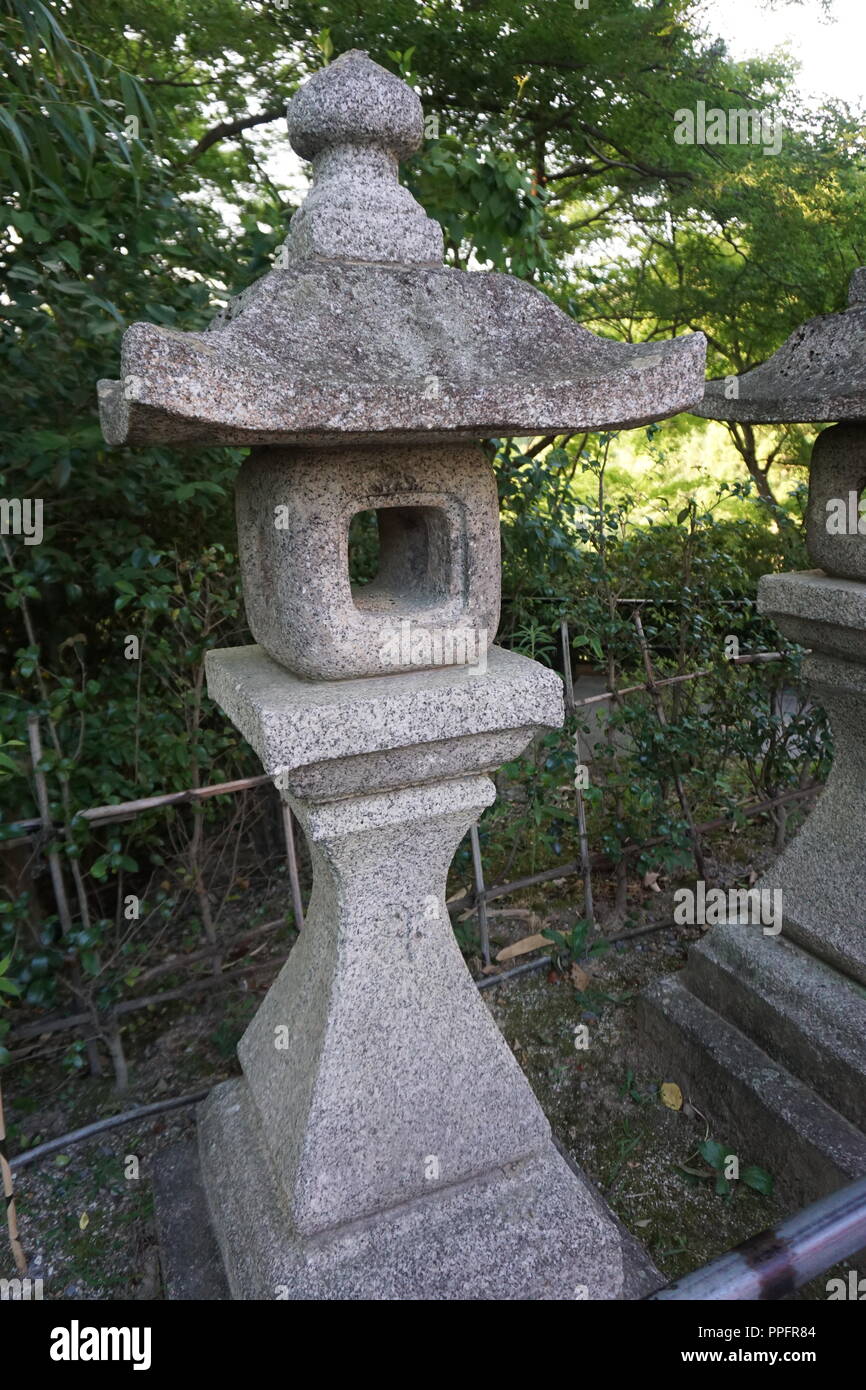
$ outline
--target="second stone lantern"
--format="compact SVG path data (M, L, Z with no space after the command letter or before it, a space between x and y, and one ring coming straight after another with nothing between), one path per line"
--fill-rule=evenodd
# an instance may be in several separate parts
M860 507L866 491L866 268L853 272L846 311L816 318L799 327L768 361L734 381L708 381L705 399L695 412L707 418L755 423L836 422L817 436L810 465L806 544L814 570L764 576L758 586L758 611L772 618L786 637L810 649L802 669L814 697L828 712L834 736L834 763L827 785L802 828L752 891L780 902L781 934L738 920L715 925L691 951L682 974L652 986L641 1002L645 1037L725 1135L768 1162L790 1196L805 1203L866 1172L866 616L866 517Z
M209 653L208 692L252 745L305 829L314 868L312 899L300 939L239 1045L243 1077L215 1088L198 1120L203 1181L232 1294L238 1298L613 1298L639 1296L653 1280L652 1270L586 1180L561 1157L532 1091L477 992L454 940L445 903L446 873L458 843L495 794L490 772L518 755L537 732L563 722L561 681L550 669L495 646L500 586L497 487L480 438L630 427L692 406L703 393L704 343L701 335L642 347L600 340L562 314L543 294L505 275L444 268L441 232L398 180L398 161L420 146L423 128L420 102L403 82L354 50L313 76L298 92L287 111L292 146L313 164L314 186L292 221L279 266L235 300L204 334L136 323L124 336L122 382L101 384L104 430L111 443L254 444L238 480L238 526L246 609L256 646ZM363 588L350 583L348 537L354 515L378 514L379 575Z

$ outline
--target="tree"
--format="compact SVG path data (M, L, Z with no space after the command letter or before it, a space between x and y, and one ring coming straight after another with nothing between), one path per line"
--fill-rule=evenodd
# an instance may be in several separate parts
M716 176L704 179L698 200L690 188L663 203L631 207L628 222L620 225L621 250L604 262L582 272L578 296L594 326L637 339L669 336L685 328L703 330L708 338L708 375L738 375L766 360L807 317L844 310L851 271L866 260L866 186L862 164L860 121L843 105L829 105L807 121L802 112L789 111L779 156L743 161L741 150L721 150ZM761 497L769 505L777 501L768 477L773 466L807 462L809 432L797 426L757 427L730 422L726 428Z

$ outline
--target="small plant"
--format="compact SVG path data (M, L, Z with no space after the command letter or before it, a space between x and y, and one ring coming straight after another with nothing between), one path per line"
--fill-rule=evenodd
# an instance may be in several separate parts
M646 1091L642 1091L638 1086L634 1071L628 1068L624 1081L619 1089L619 1095L630 1098L634 1104L639 1105L647 1103L653 1098Z
M716 1195L732 1198L738 1184L743 1184L762 1195L769 1196L773 1190L774 1180L771 1174L757 1165L748 1165L741 1170L738 1157L729 1147L715 1140L707 1139L700 1144L697 1150L686 1163L676 1168L690 1185L697 1186L706 1182L713 1182ZM691 1166L692 1159L701 1158L706 1166L701 1168Z
M82 1040L74 1040L65 1050L61 1060L61 1064L65 1070L71 1073L81 1072L85 1069L87 1061L86 1054L86 1043Z
M632 1132L629 1119L627 1117L623 1123L621 1135L616 1140L617 1159L608 1179L607 1192L611 1191L620 1178L627 1162L642 1141L642 1137Z
M589 946L588 940L592 925L588 920L578 919L568 933L552 927L544 929L541 934L555 945L554 957L557 967L563 970L574 964L597 957L609 948L609 943L600 939Z
M533 617L513 631L511 639L513 649L545 664L550 664L555 654L556 642L549 625Z

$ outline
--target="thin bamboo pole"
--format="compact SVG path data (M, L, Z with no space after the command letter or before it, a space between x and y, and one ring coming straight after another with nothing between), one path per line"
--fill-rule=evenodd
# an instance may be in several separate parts
M580 858L584 889L584 918L595 927L596 923L594 907L591 861L588 839L585 803L582 789L576 777L575 786L577 809ZM575 749L577 756L577 766L581 766L580 751L580 738L579 731L575 729Z
M304 924L304 915L300 884L294 835L292 811L287 803L281 798L281 808L287 856L287 860L296 930L300 931Z
M38 767L42 757L42 749L38 716L32 713L28 718L28 734L37 805L40 813L38 824L49 836L52 825L46 776ZM64 937L72 931L73 924L59 858L56 850L47 850L46 856L61 927Z
M180 805L207 799L215 796L232 794L272 782L272 776L262 774L218 784L138 799L122 803L115 803L87 809L76 813L76 817L90 822L108 823L130 819L148 810L171 805ZM43 822L41 818L13 821L11 828L27 831L42 826ZM10 840L3 843L15 843Z
M594 696L588 697L576 702L574 708L578 709L638 692L646 692L649 688L646 681L615 691L606 691ZM705 668L697 671L655 680L655 689L676 685L713 674L713 668ZM730 659L729 665L742 665L769 662L781 659L784 654L775 651L746 654Z
M21 1274L25 1274L27 1269L27 1261L23 1251L18 1232L13 1179L6 1144L6 1133L2 1094L2 1089L0 1089L0 1167L2 1174L8 1232L16 1267Z
M567 619L563 617L560 621L560 633L562 649L566 710L568 714L573 714L575 707L573 674L570 638Z
M487 913L486 893L477 825L473 825L470 830L470 838L472 854L475 895L474 901L477 911L482 960L484 965L489 965L491 961L489 937L489 927Z
M595 927L594 899L588 841L585 800L576 772L575 781L575 788L580 856L583 877L584 895L584 918ZM563 617L560 621L560 634L561 638L565 684L565 702L567 714L573 716L575 712L575 705L570 636L567 618ZM575 740L576 767L581 767L579 730L575 729Z
M201 993L210 993L224 990L237 980L252 978L271 970L276 973L285 962L286 956L281 956L278 960L263 962L257 965L222 971L218 977L203 975L186 985L131 1000L121 1001L113 1007L113 1015L118 1018L148 1008L176 1001ZM92 1020L88 1013L80 1013L60 1019L53 1019L13 1028L6 1036L6 1042L17 1042L65 1031L82 1031Z
M242 934L234 936L215 946L208 946L192 952L187 952L152 967L138 976L135 983L139 986L151 980L167 974L177 973L193 965L209 959L215 953L224 954L237 951L239 947L285 925L284 917L260 925Z
M581 861L568 861L547 870L486 889L485 898L488 903L496 899L540 884L574 876L582 872ZM823 790L822 784L817 783L801 788L795 788L769 800L753 803L738 803L734 809L747 818L763 814L777 805L816 795ZM656 836L640 843L626 846L623 851L623 859L635 858L646 850L669 842L669 836ZM724 815L697 825L698 833L705 834L730 827L730 815ZM475 903L475 893L466 893L449 901L448 906L450 914L460 913ZM611 868L612 862L604 852L590 854L590 862L593 869Z
M40 813L40 824L45 834L50 835L52 827L47 781L44 773L39 767L42 756L42 748L38 715L30 714L28 718L28 733L37 806ZM63 938L69 936L73 928L73 924L60 860L56 850L48 850L46 855ZM95 1039L89 1039L86 1047L90 1073L97 1077L102 1075L102 1065ZM78 965L73 965L71 973L72 987L79 1002L86 1003L86 996Z

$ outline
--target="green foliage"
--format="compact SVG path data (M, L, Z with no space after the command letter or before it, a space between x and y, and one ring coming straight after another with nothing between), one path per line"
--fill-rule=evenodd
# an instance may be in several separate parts
M592 923L587 920L577 920L567 933L553 928L545 929L540 933L556 945L556 959L561 966L593 959L609 949L609 943L600 940L589 945L589 940L592 930Z
M229 1003L224 1016L210 1038L212 1043L221 1059L226 1062L234 1060L238 1043L246 1029L255 1011L255 1002L248 999Z
M8 977L8 973L12 960L11 955L7 955L0 962L0 1011L7 1002L7 997L19 997L21 993L21 988L18 982ZM9 1052L2 1044L2 1040L8 1031L10 1026L7 1020L0 1016L0 1066L9 1060Z
M91 187L97 201L106 178L129 176L137 185L139 158L130 129L153 131L153 113L143 88L127 71L70 40L53 6L37 0L3 0L4 21L0 50L7 102L0 110L0 176L3 186L15 190L26 206L16 211L15 224L19 231L44 246L76 273L80 268L79 249L73 240L54 242L48 229L26 207L49 191L61 206L65 201L65 187L72 171ZM117 97L106 94L109 83L116 87Z
M707 1139L699 1145L695 1156L704 1160L705 1168L695 1168L688 1163L675 1170L691 1185L696 1186L706 1182L712 1183L715 1195L732 1198L739 1183L763 1196L771 1196L775 1181L768 1171L756 1165L748 1165L740 1170L737 1155L727 1146L714 1139Z
M608 690L643 683L645 676L633 619L637 597L658 679L704 670L706 677L664 690L667 727L662 730L652 703L640 694L575 718L503 771L519 790L498 802L484 817L482 828L491 877L501 878L507 865L525 874L579 858L574 782L578 738L583 762L592 750L592 781L583 793L591 845L618 865L629 847L655 841L652 848L628 861L641 876L649 869L679 876L691 863L690 832L674 792L673 773L680 773L698 820L728 814L732 829L746 825L738 804L752 796L759 801L827 775L831 746L826 720L812 708L781 704L782 693L798 689L799 651L785 645L779 662L734 667L725 657L727 638L736 636L742 653L778 650L779 633L756 613L755 590L761 573L807 565L796 517L776 533L766 526L766 505L754 499L751 484L720 484L715 501L702 507L692 498L674 513L663 503L660 520L647 525L638 495L606 491L609 440L601 440L596 453L586 440L530 458L504 442L496 454L502 509L504 641L541 661L561 667L562 655L554 639L561 616L567 619L574 652L591 660ZM717 515L733 494L741 511L736 517Z
M244 639L230 500L237 451L107 450L97 419L96 382L117 373L121 333L133 317L201 327L236 267L218 213L182 198L152 146L153 117L144 86L120 65L67 35L52 8L9 0L2 59L11 98L0 146L6 216L0 225L0 265L7 290L0 347L5 406L0 424L0 494L43 500L44 540L34 547L4 536L0 568L4 692L0 704L2 837L15 838L13 819L35 815L26 752L28 714L40 716L52 817L67 830L51 842L68 874L79 865L90 901L90 916L64 935L38 881L25 877L0 904L0 950L12 953L12 975L26 1004L49 1008L63 997L62 976L77 969L99 1008L117 997L152 915L161 919L166 893L152 888L144 901L141 932L132 931L121 915L123 878L143 892L165 854L166 815L143 817L121 832L104 832L75 817L77 809L200 784L217 764L223 776L252 769L252 757L210 712L203 691L203 656L210 646ZM175 812L174 851L188 852L195 831ZM128 638L139 641L140 657L127 660Z
M522 168L516 156L508 150L481 151L468 147L457 136L447 135L427 143L408 169L409 188L431 216L442 224L447 250L456 264L463 265L471 252L478 261L527 279L550 268L550 255L544 235L544 193L536 188L530 174Z

